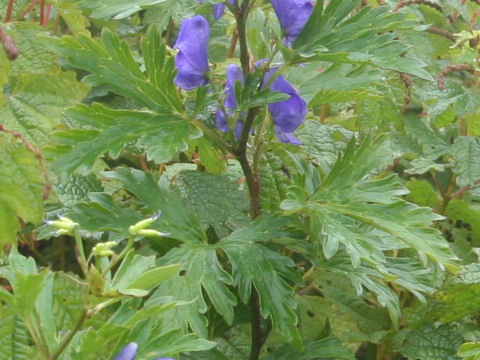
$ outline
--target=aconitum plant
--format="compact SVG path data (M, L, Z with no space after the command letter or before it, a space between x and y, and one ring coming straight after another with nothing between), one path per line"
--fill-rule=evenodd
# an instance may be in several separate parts
M209 25L207 21L200 15L195 17L183 20L175 48L180 50L176 58L176 66L178 74L174 81L179 87L185 90L192 90L208 83L206 76L208 69L208 42ZM271 85L270 80L278 70L277 66L268 71L260 83L264 83L262 88L268 88L273 92L279 92L290 96L287 100L276 102L271 102L268 107L274 123L277 136L280 142L297 145L301 144L293 132L303 123L308 111L307 104L292 84L288 82L283 74L277 75ZM303 1L271 1L286 35L286 43L291 44L299 34L306 23L313 9L313 3ZM238 108L238 103L236 91L236 82L243 86L245 82L245 75L240 65L232 64L227 67L224 106L224 110L219 107L216 112L215 119L217 128L222 132L228 132L230 128L227 117L231 117ZM236 117L235 132L235 138L239 140L244 127L245 113ZM259 60L257 64L263 64L266 60ZM233 0L231 4L238 7Z

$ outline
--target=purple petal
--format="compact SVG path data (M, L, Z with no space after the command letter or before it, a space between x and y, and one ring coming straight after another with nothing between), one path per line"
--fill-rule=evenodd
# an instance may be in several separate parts
M215 20L217 20L222 17L223 14L225 9L225 5L223 4L215 4L214 6L213 4L213 8L214 16Z
M238 140L239 140L241 136L243 131L244 125L243 121L238 121L235 127L234 135L237 141Z
M210 31L210 27L206 19L199 15L190 18L184 19L182 23L178 37L176 42L174 48L179 50L175 60L175 64L178 71L177 75L174 80L175 84L181 88L187 90L191 90L197 87L205 85L208 81L206 75L209 68L208 63L208 39Z
M283 132L277 127L275 127L276 133L277 136L280 142L285 143L289 143L295 145L300 145L301 143L300 141L293 133L289 133Z
M227 96L225 100L224 106L232 110L236 110L238 106L235 91L235 84L238 80L244 85L244 77L242 69L238 65L232 64L227 67L227 80L226 84Z
M303 122L308 112L308 107L306 102L298 93L291 83L288 82L283 75L277 76L270 86L270 90L280 92L291 96L286 100L274 103L268 105L276 130L277 136L281 142L294 144L296 145L300 144L299 140L292 134ZM264 83L264 88L268 85L278 68L278 66L268 71L265 76Z
M226 119L225 113L219 108L217 108L216 115L216 125L219 130L223 132L227 132L229 131L229 127L228 123Z
M136 343L132 342L128 344L117 354L117 356L113 359L116 360L133 360L135 357L138 349L138 345Z
M285 132L292 132L302 124L307 114L308 110L306 102L298 95L293 95L288 99L280 102L269 104L269 109L272 116L274 122L278 128Z
M311 0L270 0L279 20L281 26L285 33L285 45L291 46L304 27L313 12L315 2Z

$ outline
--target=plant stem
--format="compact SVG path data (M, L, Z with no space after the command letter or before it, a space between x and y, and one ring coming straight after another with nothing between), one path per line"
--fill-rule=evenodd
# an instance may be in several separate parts
M53 354L50 356L50 360L56 360L61 354L65 349L71 341L77 332L80 330L84 323L86 319L87 315L87 310L83 309L73 329L65 336L60 344Z
M240 60L242 68L244 74L248 74L250 72L249 59L249 54L247 45L246 32L246 20L248 13L249 6L250 0L244 0L242 7L238 8L235 14L237 24L238 36L238 40L240 47Z
M259 200L260 190L260 185L258 175L253 171L247 156L247 144L250 133L257 111L254 107L248 110L248 111L240 138L237 146L233 152L240 164L244 173L248 187L250 199L250 213L252 220L256 218L260 215L260 204ZM255 288L253 288L250 300L250 306L252 319L251 324L251 341L250 360L258 360L260 355L261 349L269 334L269 329L262 333L262 318L260 308L259 296ZM250 56L248 51L246 35L246 21L250 5L250 0L244 0L240 8L235 7L235 15L237 26L238 41L240 48L240 59L242 70L245 75L250 73Z
M43 26L44 19L45 13L45 0L40 0L40 25Z
M13 6L14 0L9 0L8 2L7 9L5 17L5 22L7 23L11 21L11 17L13 9Z
M74 231L73 235L75 240L77 253L77 261L78 261L82 271L84 273L85 277L87 277L88 271L88 264L85 255L82 238L79 230L78 226Z
M25 324L27 328L27 329L32 337L33 341L38 349L43 359L49 359L49 355L48 350L44 345L40 339L40 338L35 329L30 319L28 319L30 318L24 319Z

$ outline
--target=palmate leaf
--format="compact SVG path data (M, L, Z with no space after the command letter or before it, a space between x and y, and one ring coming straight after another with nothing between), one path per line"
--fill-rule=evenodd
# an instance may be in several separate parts
M258 293L262 317L269 317L272 321L274 330L284 337L298 348L302 349L302 343L297 327L298 318L294 310L297 304L291 283L298 284L302 282L301 278L295 269L295 263L290 259L257 242L267 241L273 238L281 236L280 228L287 224L288 219L269 216L259 218L248 226L234 232L216 244L225 251L232 265L234 283L238 288L240 299L246 303L250 298L253 285Z
M173 58L166 56L166 49L161 40L156 28L152 27L142 42L142 53L146 69L144 73L126 42L121 40L118 36L109 30L104 29L100 40L93 39L88 36L81 34L76 37L64 37L57 39L46 39L47 45L61 55L65 56L67 62L72 66L90 73L89 80L97 85L106 84L117 94L130 98L149 109L159 114L170 114L175 111L182 113L183 105L173 83L174 71Z
M430 226L433 221L443 219L428 208L419 207L403 200L399 196L408 193L394 176L375 179L372 174L375 170L380 169L391 161L391 152L387 150L388 141L379 140L371 145L368 140L355 152L354 141L350 141L343 157L337 162L321 185L311 195L298 191L290 193L290 198L282 203L282 208L290 212L305 210L312 218L312 229L319 232L325 256L329 258L334 255L339 244L345 245L354 266L359 265L362 258L374 264L380 264L384 261L382 251L395 248L414 248L425 265L428 257L442 267L454 267L455 257L440 232ZM367 228L377 229L375 233L363 233L360 223Z
M417 59L401 55L409 48L395 39L396 35L392 32L404 19L406 15L399 13L391 13L388 7L365 7L353 15L348 15L360 4L359 0L345 2L340 0L333 0L324 8L323 2L317 2L313 13L306 25L296 40L293 47L299 54L284 48L285 57L293 62L304 62L308 60L321 60L334 62L369 63L378 67L385 69L408 73L426 80L433 80L432 76L424 69L426 64Z
M72 66L90 72L88 79L98 85L105 84L114 92L131 99L148 109L141 111L130 111L114 110L99 104L90 106L80 105L68 111L67 115L71 123L77 128L67 131L57 133L58 146L55 151L61 155L54 165L58 171L72 172L78 169L83 173L87 173L99 157L106 153L113 157L117 156L127 143L132 143L146 152L148 159L160 163L170 161L177 152L188 150L187 139L200 136L183 114L183 105L173 83L173 58L166 56L166 50L156 29L152 27L142 42L142 53L145 67L143 71L126 43L109 31L103 31L101 43L85 35L80 35L76 38L65 37L57 41L50 41L49 45L65 57Z
M19 228L18 218L20 217L26 222L38 223L43 218L43 203L42 199L44 180L38 161L34 154L23 146L23 144L15 143L5 136L0 136L0 227L1 231L0 240L0 250L4 245L16 243L16 235Z
M228 287L233 284L232 277L221 266L214 246L198 243L174 249L161 258L159 264L183 263L180 274L162 284L152 296L152 301L157 297L175 293L175 299L190 302L185 305L172 310L163 317L165 322L171 322L183 327L189 326L197 333L203 337L207 337L207 321L204 315L208 308L204 292L213 304L218 313L220 313L230 325L233 321L234 314L233 307L237 301L234 295Z

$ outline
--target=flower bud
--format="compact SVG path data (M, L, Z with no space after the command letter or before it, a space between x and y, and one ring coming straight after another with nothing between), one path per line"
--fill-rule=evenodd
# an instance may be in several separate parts
M58 233L64 235L71 234L75 228L79 226L79 224L75 222L68 218L62 216L57 220L51 221L49 220L45 221L47 224L53 226L58 229Z
M111 249L117 245L117 243L113 241L107 241L109 242L99 243L93 247L92 252L95 256L111 256L115 254Z
M130 226L129 229L129 233L133 235L137 235L139 231L148 227L161 216L161 212L159 212L148 218L140 221L135 224Z

